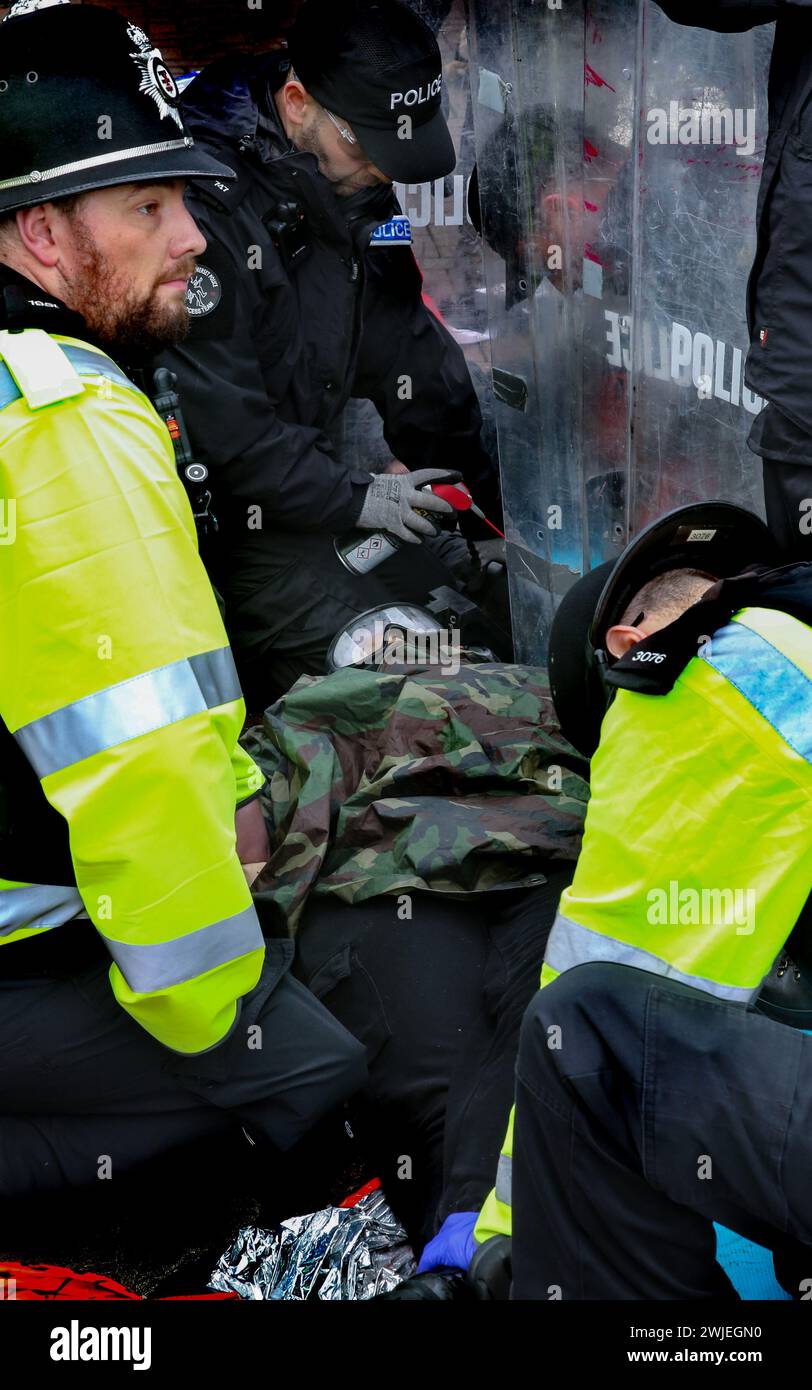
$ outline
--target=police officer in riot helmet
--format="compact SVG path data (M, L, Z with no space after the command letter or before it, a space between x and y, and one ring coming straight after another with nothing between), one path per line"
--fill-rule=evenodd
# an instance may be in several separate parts
M729 1299L736 1294L716 1258L715 1221L773 1251L777 1277L790 1294L805 1297L812 1231L808 1184L812 1056L802 1032L810 1027L809 952L812 825L808 732L812 718L812 587L809 563L782 564L775 538L757 517L729 503L712 501L677 508L638 532L616 563L608 562L573 585L558 608L550 639L550 679L564 730L591 759L589 814L573 883L564 891L545 951L540 990L524 1018L516 1074L516 1120L511 1153L479 1224L479 1237L512 1235L513 1298L548 1298L551 1284L569 1299ZM698 1170L697 1156L712 1156L713 1170ZM550 1047L550 1023L564 1045Z
M572 585L556 610L549 641L549 681L562 732L591 762L589 812L573 880L563 891L544 952L540 988L524 1016L516 1072L516 1107L482 1212L453 1213L423 1252L419 1275L385 1296L392 1300L450 1297L460 1267L481 1296L509 1297L522 1298L643 1299L732 1297L732 1286L715 1259L714 1220L772 1249L778 1278L788 1292L805 1297L812 1235L808 1182L812 1061L802 1034L812 1023L810 980L810 764L807 733L812 719L812 590L808 563L781 564L775 539L757 516L727 502L711 501L676 508L639 531L616 561L605 562ZM697 1181L697 1156L713 1155L714 1182Z
M219 533L206 561L226 604L226 619L249 703L258 707L284 690L304 671L321 674L332 636L353 615L394 599L421 601L435 584L450 583L450 571L431 554L432 518L450 510L441 499L418 488L461 473L487 516L498 515L498 476L480 437L481 416L462 351L422 298L422 282L392 184L442 179L455 165L455 153L443 113L440 51L429 27L400 0L307 0L288 34L288 49L278 54L231 54L200 74L183 93L182 108L196 139L235 168L237 177L193 186L190 204L210 244L190 288L190 340L161 358L177 376L179 393L195 454L209 469ZM344 407L351 395L374 403L392 457L382 473L371 475L363 447L337 448L335 440ZM337 558L333 539L353 529L394 537L398 552L369 574L350 573Z

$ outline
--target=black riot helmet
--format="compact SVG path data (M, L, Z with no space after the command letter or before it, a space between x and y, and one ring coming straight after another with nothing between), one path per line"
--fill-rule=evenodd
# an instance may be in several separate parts
M92 5L72 5L63 0L18 0L0 26L0 214L90 190L120 184L184 177L209 178L231 177L233 172L204 153L185 128L178 106L179 92L173 76L144 30L115 12Z
M720 500L677 507L647 526L630 541L617 561L606 562L576 581L563 597L552 625L549 648L549 668L551 692L563 733L586 756L591 757L599 742L601 724L612 694L603 678L610 660L605 645L607 631L620 621L633 598L648 581L671 570L694 569L720 580L738 574L750 565L775 565L780 559L775 541L763 521L744 508Z

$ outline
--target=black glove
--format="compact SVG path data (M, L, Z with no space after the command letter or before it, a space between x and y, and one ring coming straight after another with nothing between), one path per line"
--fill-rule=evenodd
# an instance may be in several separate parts
M512 1280L511 1241L509 1237L496 1235L492 1237L477 1248L469 1266L466 1277L477 1300L488 1301L509 1301Z
M399 1301L471 1301L473 1294L467 1283L466 1276L460 1269L440 1269L429 1272L415 1275L404 1281L389 1292L370 1301L394 1300Z

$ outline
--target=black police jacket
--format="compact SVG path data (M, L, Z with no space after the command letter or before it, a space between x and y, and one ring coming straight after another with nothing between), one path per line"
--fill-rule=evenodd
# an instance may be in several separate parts
M747 315L751 343L746 368L748 387L766 398L805 431L812 433L812 393L809 388L812 370L812 0L678 0L656 0L662 10L674 21L723 32L739 32L777 20L768 83L769 127L757 208L757 248L747 290Z
M209 468L215 513L227 533L257 523L289 529L340 531L357 521L370 476L363 459L341 460L327 435L351 395L371 399L382 417L386 441L394 456L410 467L441 466L460 470L486 508L493 505L497 475L480 441L481 416L462 350L421 300L421 275L410 248L371 249L371 231L400 211L391 186L382 185L341 200L319 171L316 156L293 148L282 130L272 98L288 66L277 56L256 58L241 54L220 61L196 78L183 95L184 118L195 137L237 171L237 179L194 184L188 203L209 243L191 287L192 331L188 340L159 359L177 374L179 395L195 455Z

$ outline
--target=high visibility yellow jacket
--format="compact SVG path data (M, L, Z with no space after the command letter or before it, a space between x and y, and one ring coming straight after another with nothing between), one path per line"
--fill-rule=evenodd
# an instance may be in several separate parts
M724 1001L746 1004L754 998L775 957L790 934L812 888L812 628L783 612L753 607L742 610L688 663L669 694L655 697L620 689L605 718L591 772L591 793L582 848L572 883L564 892L546 950L541 979L542 988L565 971L590 961L611 961L649 971L705 991ZM485 1202L475 1233L478 1240L509 1232L512 1117L495 1188Z
M45 797L67 822L77 889L0 879L0 944L4 949L72 919L84 907L112 955L110 982L117 1001L162 1044L181 1053L199 1053L220 1043L235 1024L240 998L255 987L265 955L263 938L235 848L235 806L262 786L263 775L238 743L245 712L234 664L215 598L199 556L191 507L178 477L168 433L148 400L106 355L82 341L33 329L0 338L0 717L38 776Z

